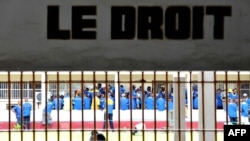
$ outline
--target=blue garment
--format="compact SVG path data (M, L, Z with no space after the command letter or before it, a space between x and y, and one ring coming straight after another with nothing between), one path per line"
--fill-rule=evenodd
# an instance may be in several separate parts
M120 109L123 110L128 110L129 106L129 99L125 98L126 97L121 97L120 100Z
M250 99L248 98L247 97L246 102L248 104L249 110L250 108Z
M104 109L105 107L105 97L101 97L100 100L100 109Z
M61 98L56 98L53 100L54 104L54 109L58 110L62 109L63 101L63 99Z
M83 99L84 104L83 102L84 106L84 109L91 109L91 102L90 98L85 96Z
M232 100L238 99L238 94L234 94L230 92L228 94L228 98L234 99Z
M136 109L137 107L136 108L137 104L137 91L136 90L132 90L132 109Z
M198 87L199 86L195 85L193 87L193 109L198 109Z
M45 112L49 113L50 114L51 113L54 106L55 106L53 102L52 101L48 101L50 102L47 102L47 104L43 110L44 114ZM47 110L48 111L46 111L46 110Z
M216 106L218 107L222 107L223 105L222 97L220 92L217 92L216 95Z
M228 116L233 118L237 117L237 110L238 108L236 104L234 103L228 103Z
M75 97L73 101L74 103L74 110L82 110L83 108L83 101L82 97L78 96L76 97Z
M107 110L108 114L113 114L113 100L110 98L108 98L107 103L108 104L107 107L108 105Z
M21 125L21 109L20 105L15 105L12 109L15 113L17 121L18 124Z
M240 108L241 106L241 115L244 117L248 117L248 112L249 108L248 110L248 104L246 102L242 102Z
M174 110L174 105L172 100L167 102L168 104L168 110Z
M164 111L165 109L166 102L165 99L161 98L158 98L157 101L156 106L157 104L157 109L160 111Z
M126 89L122 86L120 86L120 94L121 96L124 92L125 94Z
M157 98L158 100L161 96L164 100L165 98L165 93L164 92L160 90L158 93Z
M151 96L150 96L146 98L145 103L146 109L148 109L153 110L154 108L154 98Z
M32 108L32 105L30 103L26 102L23 104L23 116L30 116Z
M18 105L16 105L12 108L13 112L14 110L17 118L20 117L21 117L21 107Z

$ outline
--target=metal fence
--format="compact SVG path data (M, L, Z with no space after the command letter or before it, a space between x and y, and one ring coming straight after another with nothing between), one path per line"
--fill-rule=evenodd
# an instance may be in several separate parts
M13 72L4 72L0 73L0 103L2 108L0 112L1 117L0 122L1 138L8 140L32 140L36 141L43 140L56 140L60 141L65 140L89 140L92 131L97 131L103 134L108 141L114 140L121 141L125 140L138 141L154 141L173 140L182 141L187 140L192 141L196 140L203 141L219 141L223 140L223 128L224 124L247 124L250 122L243 116L241 105L245 103L245 94L249 97L250 71L244 71L96 71L88 72L84 71L74 72L59 72L20 72L13 74ZM229 118L227 108L230 102L229 98L234 99L232 103L236 103L238 111L235 121ZM31 109L30 113L20 112L20 126L17 126L18 119L14 110L18 102L20 102L20 109L23 111L28 110L30 102ZM228 93L236 93L235 98ZM222 105L219 105L220 99ZM96 140L97 136L92 139Z

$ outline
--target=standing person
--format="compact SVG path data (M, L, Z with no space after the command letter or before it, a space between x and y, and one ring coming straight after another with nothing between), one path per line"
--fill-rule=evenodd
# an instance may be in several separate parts
M108 93L107 103L106 107L107 106L104 110L104 118L103 129L106 129L106 124L108 118L110 126L110 127L112 130L112 132L114 132L113 117L113 102L112 98L111 93Z
M30 129L30 118L32 107L31 103L28 102L28 98L25 98L25 101L22 107L23 107L22 111L23 109L23 116L24 124L26 129Z
M82 110L83 108L83 104L84 102L80 93L78 94L77 94L73 100L74 105L73 109L76 110Z
M199 86L195 85L193 87L193 109L198 109L198 87Z
M244 92L243 97L248 105L248 121L250 124L250 98L248 98L248 94L246 92L245 94Z
M236 104L234 103L232 98L228 98L228 107L227 105L228 116L230 120L231 123L233 124L237 124L237 110L238 108Z
M219 88L218 87L216 94L216 108L219 109L223 109L223 104L221 91L223 91Z
M18 104L16 105L12 108L12 112L15 113L17 122L16 123L15 128L20 128L21 124L21 102L22 101L18 100Z
M126 98L126 94L124 92L121 96L120 101L120 110L128 110L129 108L129 100L130 99Z
M91 107L92 110L99 110L100 109L100 105L99 92L98 90L94 90L94 96L92 100Z
M87 110L91 109L91 101L89 97L85 94L83 94L83 99L84 109L89 109Z
M57 110L61 110L63 105L63 100L61 96L57 96L59 97L55 97L53 101L54 105L54 109Z
M240 103L241 121L242 124L248 124L248 109L249 111L248 104L247 105L246 100L243 96L242 102Z
M47 104L43 110L42 121L43 126L47 123L49 126L50 128L52 125L52 119L51 114L52 110L55 105L56 104L52 101L54 101L54 97L52 96L51 96L47 103Z

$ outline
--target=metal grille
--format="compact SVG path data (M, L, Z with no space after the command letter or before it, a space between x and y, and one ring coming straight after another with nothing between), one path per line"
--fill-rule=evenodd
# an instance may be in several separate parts
M107 141L165 141L169 141L173 140L182 141L186 140L193 141L223 141L223 124L248 124L249 120L242 119L242 113L237 111L237 122L232 122L229 117L227 110L229 91L236 88L238 97L233 101L237 103L238 111L241 111L241 105L243 102L243 94L245 93L249 96L250 71L97 71L45 72L0 72L0 129L1 139L17 141L30 140L37 141L44 140L48 141L79 140L89 140L91 136L91 131L97 131L105 136ZM16 125L17 119L15 114L12 110L20 100L20 105L22 111L26 110L25 103L26 98L32 107L30 117L30 128L27 126L29 122L23 118L27 113L21 112L20 126ZM222 109L218 109L216 101L216 91L221 88ZM113 122L114 128L111 128L110 122ZM52 112L48 107L52 104ZM99 106L92 106L100 102ZM97 140L97 136L94 136L93 140ZM92 104L87 104L89 99ZM61 98L64 102L60 104ZM195 92L197 89L197 96ZM48 101L52 99L55 101Z

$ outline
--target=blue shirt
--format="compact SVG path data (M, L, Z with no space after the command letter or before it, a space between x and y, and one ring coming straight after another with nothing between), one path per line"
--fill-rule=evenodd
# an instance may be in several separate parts
M18 105L16 105L12 108L13 112L14 110L16 114L16 118L22 117L21 116L21 107Z
M154 98L150 96L148 97L147 97L145 101L146 109L152 109L150 110L154 109Z
M52 101L48 101L50 102L47 102L47 104L45 108L43 110L44 114L46 111L47 109L47 113L51 114L49 113L51 113L54 106L54 103Z
M110 98L108 98L107 103L108 101L107 105L108 103L107 107L108 105L107 110L108 114L113 114L113 100Z
M241 106L241 115L244 117L248 117L248 104L246 102L242 102L240 108Z
M30 116L31 112L32 106L30 103L26 102L23 104L23 116Z
M100 99L100 109L104 109L105 107L105 99L106 98L102 97Z
M62 98L57 98L53 100L54 106L54 108L59 110L63 108L62 107L63 102Z
M217 108L219 106L223 106L223 104L222 97L220 92L219 92L217 93L216 94L216 102Z
M233 117L233 118L237 117L237 110L238 108L236 104L234 103L228 103L228 115L229 117Z
M160 111L164 111L165 110L165 106L166 102L165 99L161 98L159 98L158 97L157 102L156 106L157 104L157 109Z
M169 101L167 102L168 104L168 110L174 110L174 106L173 101Z
M83 102L82 97L78 96L76 97L75 97L73 101L74 101L74 110L82 110L83 106Z
M121 97L120 100L120 109L123 110L127 110L129 107L129 99L125 98L126 97Z
M84 109L91 109L91 101L89 97L85 97L83 98L84 104L83 102L84 106Z

